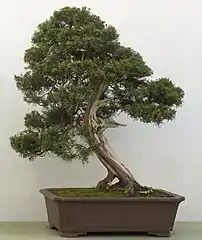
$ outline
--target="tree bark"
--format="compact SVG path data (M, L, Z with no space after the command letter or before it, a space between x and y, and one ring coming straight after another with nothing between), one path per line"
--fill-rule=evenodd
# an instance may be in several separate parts
M86 109L84 116L84 125L88 131L88 136L93 142L93 149L96 155L101 162L106 168L108 172L107 176L103 180L98 183L97 187L101 187L104 188L108 186L115 178L118 178L119 182L120 183L116 185L120 187L128 188L131 193L133 193L142 189L141 185L135 180L130 171L117 161L116 157L111 153L109 144L107 140L104 135L104 132L106 129L112 127L103 119L98 119L96 114L98 109L106 104L106 100L100 100L101 95L108 89L108 85L104 84L100 84L95 90L94 94L90 100ZM122 125L114 122L114 126L118 127Z
M96 188L101 189L106 189L108 185L109 186L111 184L116 177L111 171L110 172L109 170L107 175L103 180L99 181L96 187Z

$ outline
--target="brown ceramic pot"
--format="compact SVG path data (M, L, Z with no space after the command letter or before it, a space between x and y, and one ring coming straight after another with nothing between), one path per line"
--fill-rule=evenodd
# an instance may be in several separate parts
M142 197L64 197L57 196L51 192L51 189L44 189L40 191L44 196L47 210L49 224L51 228L56 228L59 232L60 236L75 236L84 235L88 233L105 232L132 232L136 233L139 232L159 236L170 236L175 220L179 204L186 198L172 193L166 192L170 197L151 197L153 198Z

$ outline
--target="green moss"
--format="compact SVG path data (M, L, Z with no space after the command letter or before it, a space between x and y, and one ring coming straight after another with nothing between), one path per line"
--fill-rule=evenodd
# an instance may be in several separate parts
M105 190L101 190L94 188L65 188L61 189L52 189L51 192L58 196L65 197L128 197L128 193L123 190L115 189L117 190L111 189ZM149 191L141 192L137 193L134 197L165 197L165 193L163 193L157 190L151 190L153 191Z
M107 190L103 191L93 188L68 188L64 189L54 189L50 191L52 192L58 196L69 197L113 197L124 196L124 191L118 190Z

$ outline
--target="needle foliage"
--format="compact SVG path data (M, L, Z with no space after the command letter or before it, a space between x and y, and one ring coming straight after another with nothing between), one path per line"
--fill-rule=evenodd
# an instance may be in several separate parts
M83 118L88 103L97 85L104 83L108 84L108 88L101 98L110 100L107 105L99 109L98 114L101 118L111 119L118 113L123 112L133 119L146 123L160 124L165 120L174 120L177 108L182 105L184 93L182 89L174 84L169 78L152 79L152 71L144 61L140 54L131 48L123 46L119 40L119 35L114 27L105 23L100 17L95 15L87 8L66 7L53 13L51 17L39 25L32 37L30 48L25 51L24 59L25 65L25 72L15 78L16 86L22 93L26 102L40 107L40 111L35 110L25 115L25 130L11 137L10 142L13 149L24 158L34 159L39 156L43 156L47 153L51 153L65 160L70 161L77 158L86 163L92 150L83 137L85 130L83 126Z

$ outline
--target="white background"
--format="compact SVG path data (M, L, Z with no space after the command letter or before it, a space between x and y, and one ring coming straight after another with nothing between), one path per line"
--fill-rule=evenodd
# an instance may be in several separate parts
M195 221L202 220L202 118L202 81L201 77L202 65L202 17L201 13L202 5L202 0L126 0L122 1L112 0L108 1L92 0L40 0L8 0L0 2L0 115L0 221L31 221L46 220L45 208L42 196L38 192L40 188L48 187L93 186L105 173L104 168L98 163L97 159L92 159L90 164L83 167L79 162L68 164L59 159L39 159L35 162L31 163L19 157L14 153L9 145L8 137L23 128L23 116L30 108L23 102L21 94L16 90L13 78L13 74L19 74L23 69L23 58L24 50L29 46L31 36L37 25L51 15L54 10L68 5L81 6L86 5L108 22L116 27L120 33L121 40L125 45L130 46L141 53L146 61L153 69L156 77L168 76L183 88L186 93L184 105L178 113L175 121L160 128L131 121L123 117L121 121L126 121L128 125L127 129L112 130L108 134L115 150L126 166L130 168L136 178L142 183L176 192L186 197L186 202L182 204L177 219L187 221Z

